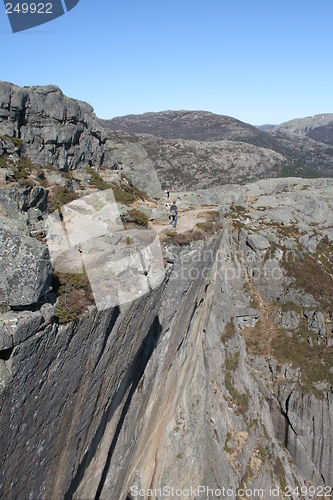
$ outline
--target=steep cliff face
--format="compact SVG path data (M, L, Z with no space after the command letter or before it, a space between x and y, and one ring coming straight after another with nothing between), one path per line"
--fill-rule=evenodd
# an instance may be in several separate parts
M331 351L332 327L330 311L331 298L330 255L324 254L330 246L332 219L331 203L333 183L329 180L303 181L288 179L263 181L245 186L206 192L207 199L220 199L219 211L224 212L223 229L205 240L192 242L182 247L169 244L164 248L166 278L156 290L130 304L99 312L93 307L68 325L58 326L47 286L27 304L13 305L6 300L6 307L0 315L1 439L0 443L1 469L0 492L7 499L100 499L166 498L170 488L182 490L181 498L188 498L187 491L193 489L192 498L209 498L207 487L214 491L214 497L245 498L257 491L257 497L269 498L273 487L278 498L291 487L291 498L297 498L296 488L304 486L303 498L311 498L310 485L320 488L331 484L332 414ZM17 208L7 202L11 196L2 195L2 207L8 224L17 219L16 232L21 231L23 244L30 241L28 227L30 210L43 207L43 192L29 188L17 193ZM206 200L204 192L184 195L184 203L202 203ZM291 268L284 257L287 249L296 249ZM314 281L310 279L309 269L316 272ZM299 271L307 277L300 282Z
M87 165L94 165L98 166L107 161L108 150L105 144L105 136L90 104L66 97L58 87L54 86L19 87L10 83L0 82L0 136L7 136L11 138L16 138L19 152L40 167L52 166L64 171L73 170L80 166Z
M216 237L206 244L181 253L174 264L169 264L166 280L157 292L121 311L117 309L101 314L91 313L68 327L58 328L49 317L40 319L28 338L17 344L6 362L12 377L2 395L1 426L10 425L1 441L1 455L5 460L1 489L7 498L110 498L125 498L131 487L196 486L204 484L217 488L227 485L236 491L250 466L254 483L268 488L271 482L270 470L274 471L274 460L281 456L290 485L294 483L292 472L276 441L272 450L268 445L273 433L267 403L260 403L260 393L249 376L246 364L245 346L236 330L229 340L224 340L223 330L232 313L232 294L237 291L237 281L231 285L223 279L223 267L228 266L229 236L226 231L221 248L221 238ZM257 459L260 441L267 450L262 458ZM228 435L227 451L222 449ZM18 467L20 471L20 478L15 473ZM220 308L225 300L228 306Z

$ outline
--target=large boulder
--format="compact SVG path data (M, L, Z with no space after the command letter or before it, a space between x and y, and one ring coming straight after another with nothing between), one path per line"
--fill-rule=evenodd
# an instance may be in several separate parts
M264 236L257 234L252 234L248 236L247 241L249 245L255 252L259 251L266 250L270 245L268 241Z
M37 303L46 292L50 290L52 267L47 246L39 241L23 235L19 232L2 227L0 227L0 304L4 303L11 307L29 306Z

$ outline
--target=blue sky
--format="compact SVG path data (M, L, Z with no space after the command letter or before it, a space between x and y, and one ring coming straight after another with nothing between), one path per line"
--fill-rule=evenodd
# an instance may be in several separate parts
M22 85L56 84L69 96L89 102L99 117L106 118L133 113L171 109L207 110L215 113L229 115L252 124L278 123L297 117L333 112L333 0L251 0L80 0L79 4L67 14L47 24L24 32L13 34L3 4L0 4L0 43L1 48L0 79Z

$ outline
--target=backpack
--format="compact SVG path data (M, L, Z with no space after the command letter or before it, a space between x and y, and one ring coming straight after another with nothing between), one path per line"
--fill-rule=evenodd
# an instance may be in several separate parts
M177 214L177 207L174 205L172 205L170 210L170 214L173 216L176 216Z

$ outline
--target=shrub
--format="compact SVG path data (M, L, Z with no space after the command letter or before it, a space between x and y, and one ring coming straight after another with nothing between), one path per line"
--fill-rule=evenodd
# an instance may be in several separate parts
M50 194L49 199L49 213L60 209L64 205L78 198L78 194L66 187L54 186L52 190L49 191Z
M82 273L54 273L53 276L52 283L53 289L57 295L57 301L55 311L55 316L57 317L60 324L64 324L74 320L79 315L83 313L94 301L86 271Z
M21 157L19 161L19 162L14 165L12 165L12 168L14 172L14 179L17 183L21 180L26 180L31 172L31 170L33 167L33 165L31 161L24 157Z
M100 176L95 170L90 167L85 167L85 169L92 177L89 184L94 186L99 190L104 190L112 188L111 184L103 180Z
M127 205L131 203L135 200L135 196L125 191L115 184L114 184L110 187L112 187L114 196L117 203L122 203Z
M140 225L144 226L148 226L148 219L147 215L140 211L136 209L132 209L128 211L128 213L133 219L134 223Z
M12 137L8 137L10 136L6 135L0 138L3 140L10 141L11 141L16 148L22 144L22 139L20 138Z

